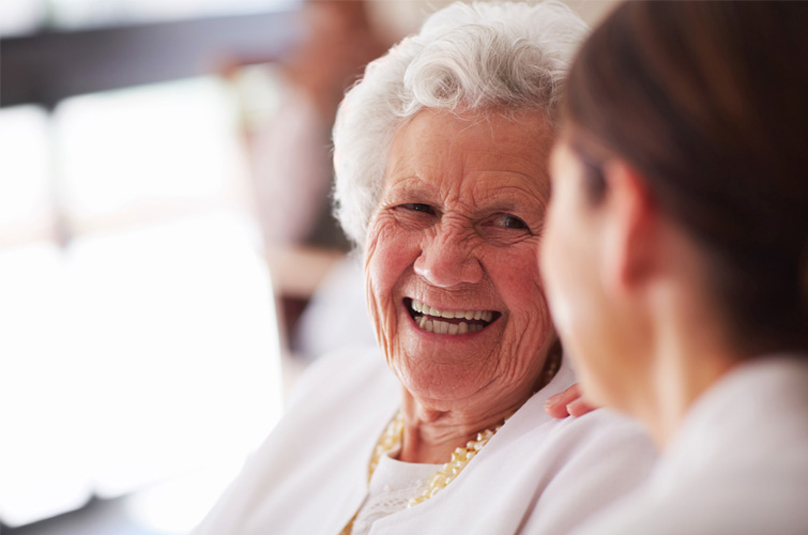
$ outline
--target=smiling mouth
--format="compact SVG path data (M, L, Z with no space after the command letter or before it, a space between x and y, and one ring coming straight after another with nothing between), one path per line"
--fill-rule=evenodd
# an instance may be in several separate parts
M439 334L457 335L477 332L485 328L501 316L499 312L491 310L480 310L448 311L440 310L410 298L405 298L404 303L410 315L418 327L427 332Z

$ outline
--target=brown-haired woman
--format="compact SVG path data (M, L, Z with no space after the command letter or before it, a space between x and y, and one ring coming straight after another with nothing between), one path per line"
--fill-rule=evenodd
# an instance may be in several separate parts
M808 4L797 2L635 2L622 4L591 36L572 67L565 96L565 131L552 156L552 197L540 259L551 309L562 340L576 362L586 400L626 412L642 421L665 453L648 486L590 525L592 534L807 534L808 530L808 36Z

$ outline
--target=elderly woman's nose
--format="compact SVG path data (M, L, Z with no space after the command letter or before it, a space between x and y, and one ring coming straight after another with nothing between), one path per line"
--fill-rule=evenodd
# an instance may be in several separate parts
M445 229L438 232L436 236L423 244L421 253L414 263L415 272L433 285L441 287L451 287L465 283L475 283L481 281L483 274L483 268L468 237L463 236L463 232Z

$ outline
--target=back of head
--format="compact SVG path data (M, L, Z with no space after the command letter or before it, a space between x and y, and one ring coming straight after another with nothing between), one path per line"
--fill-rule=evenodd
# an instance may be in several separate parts
M800 2L723 2L633 1L619 6L583 46L572 68L563 107L573 142L587 160L598 162L615 155L639 170L659 205L699 244L710 266L708 274L718 303L737 342L748 352L794 349L805 350L808 330L808 30L808 4Z
M455 111L488 110L511 113L527 110L542 110L552 119L555 114L562 86L574 52L589 29L580 17L562 3L550 1L532 5L524 3L502 3L454 4L432 15L417 35L410 36L394 47L384 56L369 65L362 80L349 91L339 109L334 130L336 184L335 195L337 216L347 235L359 245L363 245L368 222L381 190L389 147L397 128L423 108L435 108Z

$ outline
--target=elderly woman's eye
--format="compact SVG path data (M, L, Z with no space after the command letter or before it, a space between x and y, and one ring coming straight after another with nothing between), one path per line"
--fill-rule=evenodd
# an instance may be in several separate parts
M521 219L515 216L507 214L501 214L495 217L492 225L501 228L514 229L519 230L523 230L528 229L528 225Z
M428 214L433 215L436 213L435 209L431 206L427 204L417 203L408 203L400 206L407 210L415 212L419 212Z

